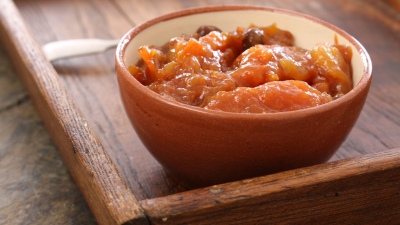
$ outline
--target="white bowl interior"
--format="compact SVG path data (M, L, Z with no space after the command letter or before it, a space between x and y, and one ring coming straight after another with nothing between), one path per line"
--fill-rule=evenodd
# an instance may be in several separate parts
M306 18L293 15L289 13L284 13L277 11L269 11L256 9L250 10L242 10L226 11L208 12L189 15L160 22L149 27L142 31L133 38L126 48L124 62L126 66L133 65L140 59L137 51L140 46L147 45L156 45L160 46L166 43L173 37L179 36L182 34L193 34L200 25L213 25L218 27L224 31L234 31L238 26L247 27L251 24L258 26L270 26L273 22L277 24L278 28L290 31L295 36L295 45L306 49L310 49L316 44L325 42L334 43L334 38L337 34L337 39L340 44L347 44L351 46L353 51L352 65L353 71L353 85L357 84L360 80L365 70L363 62L366 60L364 53L358 51L352 43L340 34L318 22ZM122 40L123 44L128 40Z

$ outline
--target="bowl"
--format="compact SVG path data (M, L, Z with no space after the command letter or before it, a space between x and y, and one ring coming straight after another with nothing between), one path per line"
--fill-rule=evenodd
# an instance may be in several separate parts
M254 6L214 6L188 9L157 17L131 29L121 40L116 51L116 72L122 101L126 112L137 134L148 150L161 165L169 176L185 187L194 188L245 179L322 163L328 161L346 138L356 122L366 100L372 76L372 65L368 53L358 41L342 30L324 21L292 11ZM234 31L238 26L247 27L252 23L258 26L267 26L275 22L282 29L290 31L295 36L295 45L307 49L321 42L333 43L335 38L341 44L349 44L352 49L353 89L343 96L331 102L315 107L296 111L273 113L231 113L205 109L180 103L163 97L144 86L133 77L127 69L129 65L135 65L139 59L137 49L143 45L164 45L170 38L185 34L193 34L200 25L214 25L225 31Z

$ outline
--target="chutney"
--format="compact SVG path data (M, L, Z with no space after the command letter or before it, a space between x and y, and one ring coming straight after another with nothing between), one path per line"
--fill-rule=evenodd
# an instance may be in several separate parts
M352 73L351 64L352 52L350 47L346 45L323 43L316 44L310 51L294 45L294 36L288 31L279 29L276 24L266 27L259 27L252 25L247 28L238 27L235 31L225 32L214 26L202 26L197 29L196 33L172 38L166 45L158 47L149 45L141 46L138 50L141 60L135 65L130 65L128 69L135 78L148 88L166 98L190 105L207 109L240 113L266 113L298 110L321 105L334 100L349 92L352 88Z

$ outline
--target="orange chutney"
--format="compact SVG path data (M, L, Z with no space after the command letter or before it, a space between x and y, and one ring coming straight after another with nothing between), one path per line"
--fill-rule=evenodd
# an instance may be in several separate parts
M243 113L264 113L290 111L313 107L329 102L342 96L352 89L351 48L345 45L323 43L315 45L310 51L294 46L294 36L289 32L280 29L274 24L267 27L257 27L252 25L248 28L240 27L231 32L224 32L213 26L201 26L194 35L184 35L172 38L167 44L161 47L151 46L141 46L138 51L142 59L135 65L128 66L130 73L141 83L162 96L183 103L207 109Z

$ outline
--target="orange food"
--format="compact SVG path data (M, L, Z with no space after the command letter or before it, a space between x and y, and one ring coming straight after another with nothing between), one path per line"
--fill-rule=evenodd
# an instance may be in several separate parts
M221 91L209 98L207 103L203 108L230 112L249 113L264 113L275 112L292 111L317 106L332 101L332 97L326 93L322 93L308 85L305 81L287 80L285 81L276 81L265 83L254 88L239 87L232 91L227 92Z
M135 78L152 90L167 98L183 103L208 109L242 113L266 113L299 110L324 104L340 97L350 91L352 87L350 62L352 57L351 47L345 45L322 43L308 50L293 46L294 40L293 35L289 32L280 29L274 24L268 27L261 28L253 25L248 28L238 28L232 32L223 32L214 26L201 26L194 35L184 35L173 38L163 47L145 46L139 47L139 53L142 59L137 65L131 65L128 69Z

